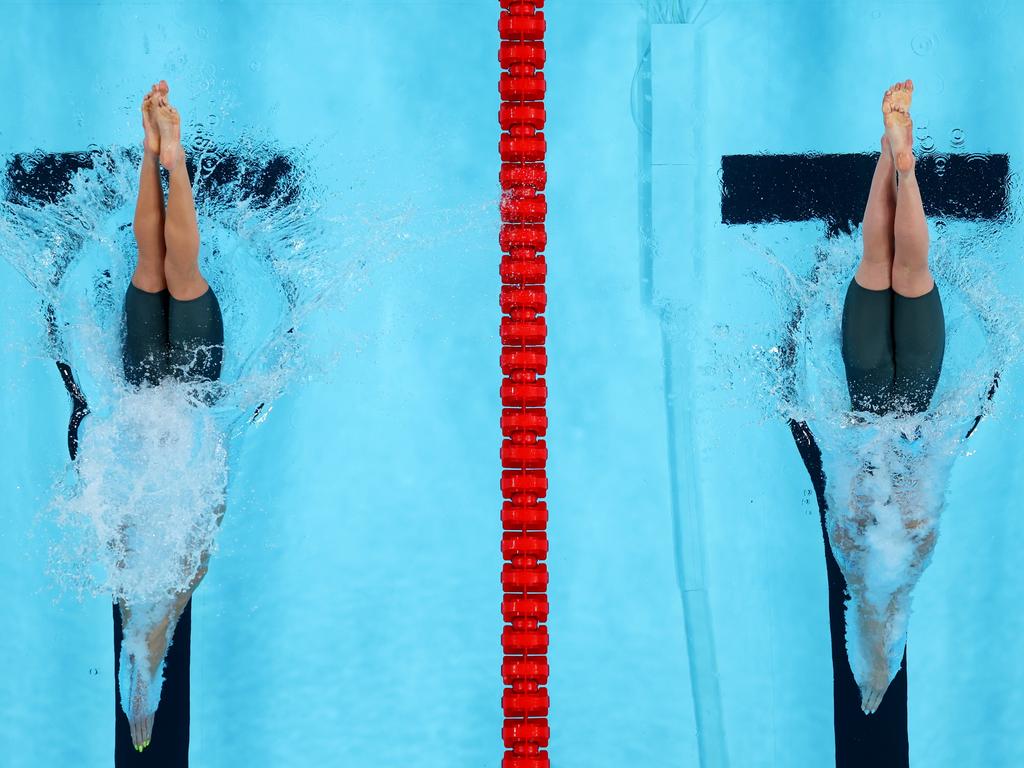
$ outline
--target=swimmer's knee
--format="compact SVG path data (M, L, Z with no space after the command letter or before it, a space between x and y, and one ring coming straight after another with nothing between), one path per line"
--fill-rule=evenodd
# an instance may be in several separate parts
M905 298L917 298L930 293L935 284L933 277L927 265L919 267L902 266L898 264L893 266L891 278L893 291L899 296Z

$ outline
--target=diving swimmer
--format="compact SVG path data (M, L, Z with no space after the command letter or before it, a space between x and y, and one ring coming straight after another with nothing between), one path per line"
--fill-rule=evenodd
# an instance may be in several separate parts
M139 189L133 224L138 259L124 301L125 334L123 348L124 378L132 387L155 386L168 377L181 382L211 382L220 378L224 341L222 317L217 297L200 272L198 260L200 240L195 206L181 138L179 113L168 101L169 86L163 80L153 86L140 105L144 135ZM129 720L133 745L140 753L151 742L157 702L150 701L150 693L158 690L165 656L177 623L192 594L207 572L209 554L203 551L197 573L187 588L162 602L140 605L118 600L125 638L121 653L119 675L123 708ZM160 177L161 166L167 171L169 180L166 207ZM210 512L220 520L224 506Z
M929 232L915 171L910 106L915 86L908 79L888 88L882 102L884 133L863 219L863 254L846 294L842 319L842 352L852 409L880 416L907 416L927 412L941 372L945 346L945 323L940 295L929 268ZM937 533L934 523L906 490L908 477L879 478L886 471L867 462L850 492L850 511L836 510L829 528L830 541L843 570L851 598L847 622L861 652L857 665L851 660L862 696L862 710L868 715L878 710L892 677L892 659L902 656L910 592L934 549ZM899 542L908 542L909 572L897 585L880 588L876 576L884 549L869 539L888 524ZM884 509L899 509L882 523ZM874 484L873 494L863 490L868 479Z

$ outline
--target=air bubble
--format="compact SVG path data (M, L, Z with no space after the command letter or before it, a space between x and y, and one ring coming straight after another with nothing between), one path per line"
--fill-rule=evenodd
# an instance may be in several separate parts
M914 53L919 56L927 56L931 54L935 46L935 37L930 33L923 32L915 35L911 42L911 46Z
M935 164L935 171L938 176L943 176L946 169L947 163L947 159L945 155L941 155L936 157Z
M951 145L954 147L960 147L964 145L965 141L965 134L962 128L954 128L951 132Z

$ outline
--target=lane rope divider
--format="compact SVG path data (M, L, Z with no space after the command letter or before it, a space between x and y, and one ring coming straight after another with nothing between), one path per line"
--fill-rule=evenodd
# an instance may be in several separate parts
M547 475L546 350L546 264L545 259L547 202L543 192L546 186L545 93L544 0L500 0L499 94L501 214L500 309L502 434L501 459L503 587L502 676L503 740L505 747L501 768L549 768L548 627L547 512Z

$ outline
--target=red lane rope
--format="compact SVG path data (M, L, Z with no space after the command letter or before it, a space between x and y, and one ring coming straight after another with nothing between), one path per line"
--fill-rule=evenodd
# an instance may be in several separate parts
M549 727L547 599L547 505L542 499L547 494L546 398L546 323L545 260L547 203L543 193L546 183L544 124L545 64L543 0L500 0L499 36L500 93L501 220L501 340L502 400L501 490L505 500L502 507L503 601L502 663L504 728L502 732L505 748L501 768L549 768Z

